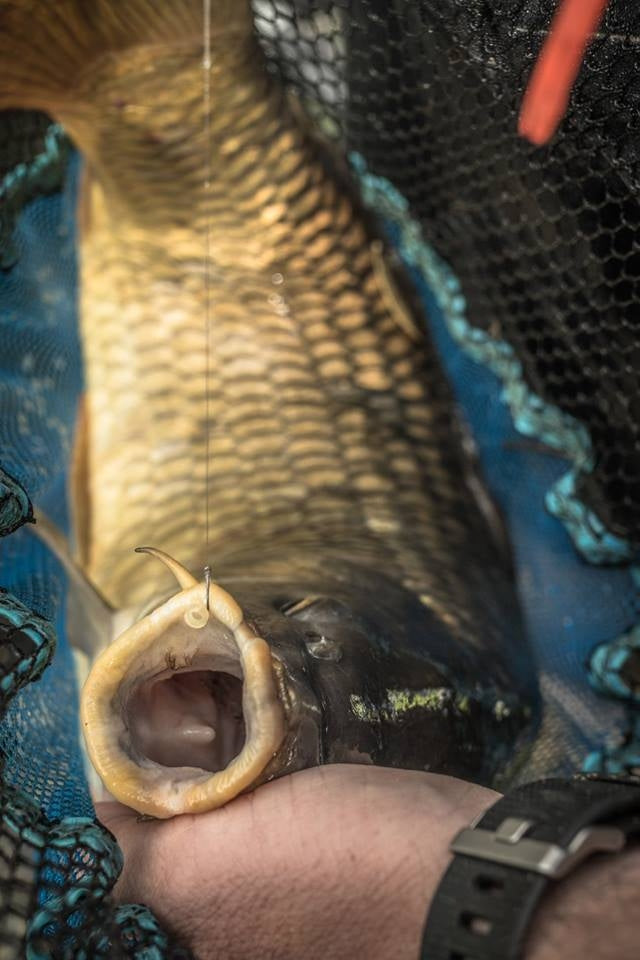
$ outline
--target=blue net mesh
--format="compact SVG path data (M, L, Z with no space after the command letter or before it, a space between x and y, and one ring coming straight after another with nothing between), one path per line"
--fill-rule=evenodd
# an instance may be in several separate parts
M4 683L0 692L0 770L2 777L0 791L0 955L40 960L54 955L63 958L189 958L189 954L170 941L144 906L112 906L109 895L123 862L113 837L96 822L86 780L79 742L77 685L73 656L65 633L66 577L58 561L26 525L0 540L0 661ZM67 476L77 402L83 381L76 308L75 210L79 164L75 157L69 164L61 191L26 202L17 218L11 237L10 269L0 273L0 525L6 533L31 514L23 491L63 530L68 531ZM38 167L50 176L41 158Z
M0 403L4 429L0 438L0 465L23 485L33 500L41 501L60 478L70 454L76 403L81 386L81 368L76 316L75 206L77 163L70 165L63 192L37 199L27 205L19 216L13 235L17 263L10 269L0 273L0 341L3 345L0 360ZM59 497L48 505L60 516L64 508L64 497Z
M62 528L67 530L66 480L77 400L83 381L77 326L76 298L75 200L77 187L78 161L70 163L63 191L33 200L19 215L13 236L17 259L11 270L0 273L0 408L1 414L0 463ZM26 526L0 541L0 584L27 606L55 622L59 644L52 664L38 684L29 685L14 699L0 727L0 747L5 757L5 776L34 799L50 817L92 813L78 748L77 697L72 655L64 634L65 576L57 561Z
M625 712L621 704L601 696L586 684L586 665L595 645L616 637L638 621L638 590L630 567L593 567L581 560L564 525L547 511L545 501L548 490L566 473L571 463L514 430L512 417L502 395L502 382L488 369L467 356L454 341L432 292L424 290L433 320L433 330L445 364L478 445L488 485L502 510L510 533L515 556L520 594L530 637L537 655L545 712L540 749L526 772L528 777L550 770L557 774L569 774L581 769L590 751L604 743L616 743L625 728Z

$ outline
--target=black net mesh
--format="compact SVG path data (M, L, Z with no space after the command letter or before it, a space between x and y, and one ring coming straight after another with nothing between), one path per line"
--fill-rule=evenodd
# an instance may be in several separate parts
M552 2L427 2L361 0L329 4L255 2L257 22L274 69L299 92L324 129L364 156L371 171L388 178L405 196L427 239L458 273L470 323L511 344L521 362L527 384L540 397L587 428L575 494L612 535L637 546L640 539L640 402L638 398L638 282L640 266L636 104L640 91L636 53L640 15L632 3L611 2L601 32L586 57L569 112L551 147L537 150L517 136L517 118L525 85L556 5ZM588 538L604 539L603 532L585 513L577 540L586 552L599 552Z
M32 112L7 110L0 112L0 267L6 269L15 262L19 254L12 236L16 216L28 201L39 194L45 194L60 188L67 156L67 142L61 130L51 123L50 117L40 112Z
M640 543L640 386L638 140L640 81L636 57L640 11L630 0L611 0L598 36L586 56L567 116L551 145L537 150L517 137L517 117L525 84L556 5L552 0L253 0L257 31L273 73L297 95L319 131L350 157L367 199L394 227L403 254L426 280L439 346L473 426L511 530L529 627L538 643L546 708L541 769L568 772L621 721L621 712L588 690L583 664L595 643L592 684L632 708L629 723L590 762L614 771L639 765L636 664L639 641L633 568L582 572L569 553L559 523L541 513L529 522L529 506L548 489L547 507L563 521L582 557L602 563L631 561ZM0 605L0 697L6 714L0 729L4 784L0 801L0 957L39 956L73 957L186 956L166 938L144 907L113 907L108 896L121 865L117 846L93 818L77 743L74 666L64 633L64 575L51 555L22 529L0 544ZM75 304L75 206L78 162L69 160L66 135L41 113L4 110L0 125L0 534L13 531L30 516L29 494L66 530L64 488L76 403L83 383ZM501 389L520 437L496 414ZM52 653L54 621L59 643L52 665L39 678ZM521 434L537 438L544 446L521 446ZM518 482L527 491L523 503L512 498ZM496 382L468 356L501 376Z
M36 156L44 151L46 137L51 125L51 118L46 114L39 112L28 112L20 110L4 110L1 115L1 123L2 135L0 139L0 175L4 178L7 173L14 173L23 164L30 164Z

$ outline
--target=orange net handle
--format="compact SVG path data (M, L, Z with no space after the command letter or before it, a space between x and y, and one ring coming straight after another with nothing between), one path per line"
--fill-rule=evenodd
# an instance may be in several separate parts
M553 136L566 111L572 87L580 68L588 43L597 29L609 0L561 0L552 22L550 32L544 43L528 83L521 107L518 128L519 134L537 145L543 145Z

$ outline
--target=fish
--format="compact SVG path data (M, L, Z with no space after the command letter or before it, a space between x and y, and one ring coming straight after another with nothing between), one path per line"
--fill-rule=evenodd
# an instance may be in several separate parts
M199 0L108 0L0 1L0 107L42 108L64 127L83 157L84 173L78 204L79 310L86 388L78 415L69 489L74 525L71 545L40 515L36 527L71 571L69 638L85 658L79 717L90 762L109 794L144 815L163 818L213 809L273 778L321 763L368 763L445 773L496 786L516 774L539 723L539 695L504 524L485 487L475 450L439 361L419 298L375 216L365 208L341 154L319 139L295 99L267 70L247 0L212 0L206 25Z

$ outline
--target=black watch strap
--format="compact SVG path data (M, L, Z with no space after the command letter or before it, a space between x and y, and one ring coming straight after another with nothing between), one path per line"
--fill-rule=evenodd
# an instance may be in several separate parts
M551 882L564 876L592 853L621 851L629 836L640 831L640 779L609 779L584 776L569 780L544 780L525 785L504 796L484 814L474 827L461 831L451 845L454 858L443 878L432 903L424 933L421 960L520 960L528 927L540 899Z

